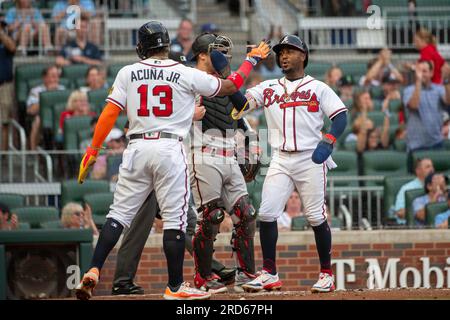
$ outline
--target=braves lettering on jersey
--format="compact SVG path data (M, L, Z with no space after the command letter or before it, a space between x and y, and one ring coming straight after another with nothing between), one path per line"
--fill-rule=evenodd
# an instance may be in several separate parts
M285 78L269 80L265 81L254 87L246 91L250 95L255 99L258 106L264 108L265 116L267 121L268 129L277 129L276 133L269 132L269 141L273 148L280 149L286 151L297 151L314 150L322 138L321 130L324 124L323 120L324 114L331 119L341 112L345 112L347 108L332 89L324 83L308 75L303 78L295 81L290 81Z
M129 128L127 135L159 131L175 134L182 137L187 135L192 122L195 96L194 92L209 97L213 97L220 91L221 83L219 79L202 71L188 67L169 59L165 60L148 59L126 66L119 71L106 101L113 103L122 109L126 109L129 122Z

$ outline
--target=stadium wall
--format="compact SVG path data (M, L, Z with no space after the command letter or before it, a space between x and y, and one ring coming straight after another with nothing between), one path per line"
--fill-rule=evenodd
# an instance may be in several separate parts
M333 231L333 269L337 282L338 289L382 288L392 288L404 286L413 287L439 287L450 288L450 230L381 230L377 231ZM319 262L314 241L314 234L309 231L279 233L277 260L278 270L284 285L282 290L309 290L312 284L317 281L319 270ZM136 282L143 287L147 293L162 293L167 281L165 257L162 248L162 235L157 234L149 236L139 267ZM110 295L115 266L117 249L116 247L105 264L99 285L96 289L96 295ZM220 234L215 243L215 257L230 267L234 264L229 243L231 234ZM193 258L186 252L184 274L185 280L192 282L194 271ZM262 254L259 244L259 237L257 233L255 240L256 267L261 268Z

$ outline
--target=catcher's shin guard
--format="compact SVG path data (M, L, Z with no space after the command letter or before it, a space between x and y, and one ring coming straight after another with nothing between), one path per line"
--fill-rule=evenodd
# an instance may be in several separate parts
M203 279L211 275L211 267L213 252L213 243L219 231L220 224L223 220L225 214L224 209L218 206L217 200L210 202L199 209L202 213L202 219L197 222L198 225L197 230L193 238L193 255L195 264L196 272L200 274Z
M253 275L255 272L254 245L254 238L256 226L256 217L257 215L255 210L249 201L248 194L239 199L233 208L232 217L234 224L234 228L231 241L231 245L236 256L237 265L239 270Z

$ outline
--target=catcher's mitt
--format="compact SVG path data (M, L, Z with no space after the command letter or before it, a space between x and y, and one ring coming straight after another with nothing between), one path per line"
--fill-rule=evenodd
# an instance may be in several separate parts
M248 183L254 180L256 176L259 172L261 166L260 157L262 153L258 146L246 145L245 150L244 159L244 163L239 164L240 169L243 175L245 182Z

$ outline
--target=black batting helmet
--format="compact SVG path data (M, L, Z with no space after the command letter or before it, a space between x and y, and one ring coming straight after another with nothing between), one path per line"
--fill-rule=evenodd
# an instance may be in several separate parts
M169 34L165 26L161 23L157 21L150 21L141 26L138 32L138 42L136 47L136 51L140 59L146 59L149 50L164 47L168 47L170 44L170 39Z
M192 45L192 50L193 56L191 61L195 61L197 57L200 53L208 53L212 50L216 50L220 51L225 54L229 58L231 58L231 49L233 48L233 44L230 38L221 35L217 35L212 33L203 33L197 37L194 41Z
M276 61L278 66L281 67L279 58L279 54L281 50L284 46L289 46L297 49L305 53L305 58L303 67L306 68L308 63L309 50L308 47L304 41L297 36L293 35L285 35L279 42L278 44L273 47L273 50L276 54Z

